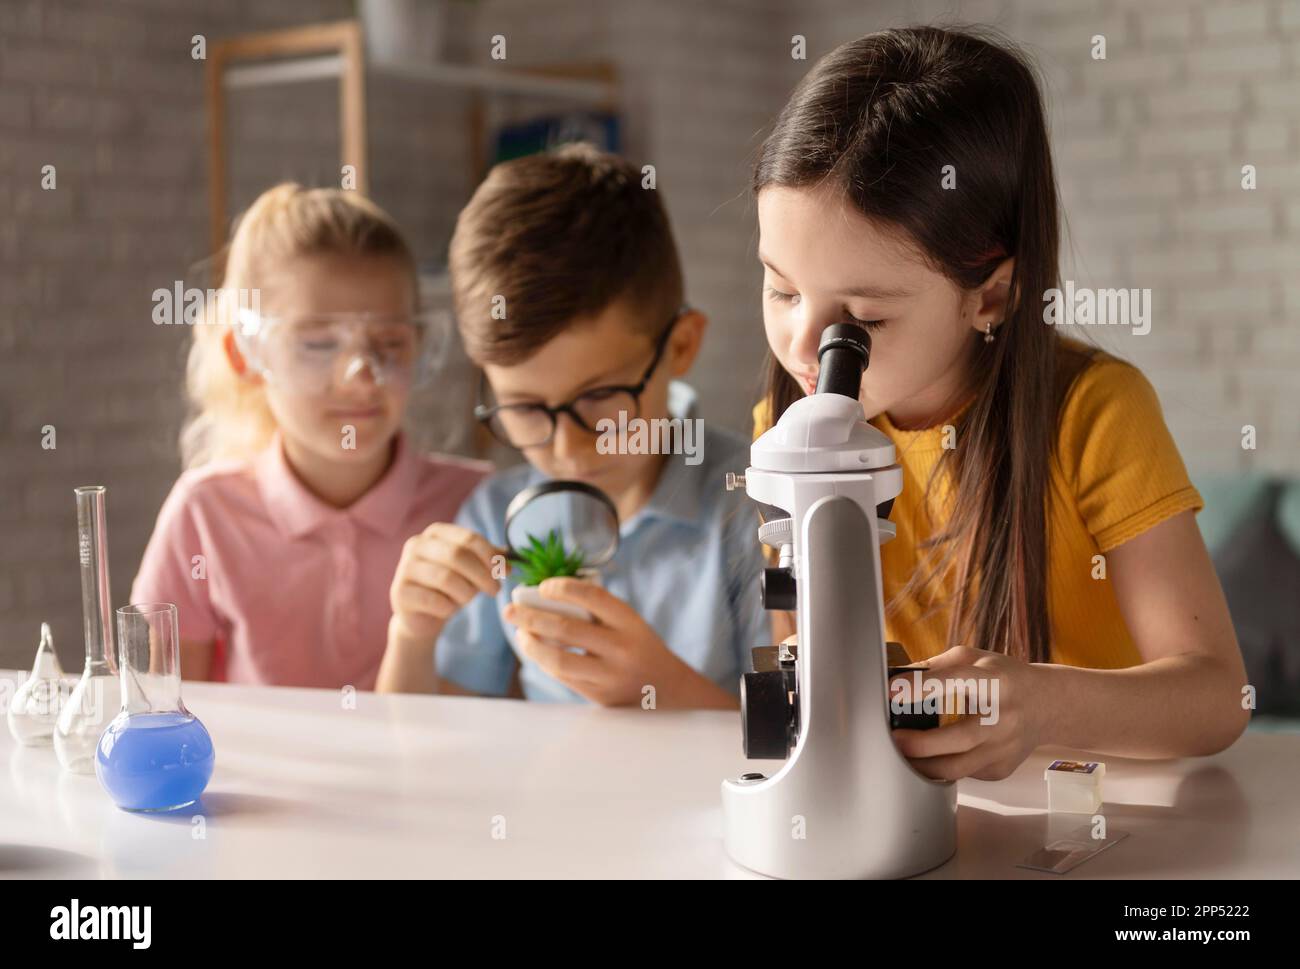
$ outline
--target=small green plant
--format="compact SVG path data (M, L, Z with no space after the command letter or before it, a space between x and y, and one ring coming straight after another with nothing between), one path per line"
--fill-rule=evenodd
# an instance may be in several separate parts
M548 578L576 575L583 566L584 557L581 552L567 550L558 530L551 530L544 539L528 534L528 545L517 552L516 565L524 585L535 586Z

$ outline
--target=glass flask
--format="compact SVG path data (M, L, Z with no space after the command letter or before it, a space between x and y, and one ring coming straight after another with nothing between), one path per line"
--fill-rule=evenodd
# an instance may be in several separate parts
M106 489L102 486L83 486L75 489L78 521L78 539L86 658L82 676L63 704L54 735L55 750L62 767L69 772L91 774L94 770L95 752L100 735L122 706L113 636L113 616L109 578L106 513Z
M18 687L9 705L7 716L9 730L16 741L26 746L50 745L59 713L62 670L53 646L51 630L47 623L42 623L40 641L30 677Z
M130 811L166 811L191 805L203 792L212 774L215 758L212 741L204 725L184 707L180 693L181 686L177 608L168 602L125 606L117 610L122 709L101 734L96 757L96 772L101 784L120 808Z

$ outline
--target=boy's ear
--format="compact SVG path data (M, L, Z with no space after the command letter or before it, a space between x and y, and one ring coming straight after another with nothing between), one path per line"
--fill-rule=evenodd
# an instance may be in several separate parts
M708 323L707 316L698 310L691 309L677 320L667 350L670 372L673 377L681 377L689 371L698 355Z
M238 376L248 378L252 376L248 371L247 361L241 352L236 342L233 329L227 329L222 338L222 345L232 369Z
M972 327L980 333L986 332L987 326L991 325L994 331L1005 321L1012 309L1011 284L1015 263L1014 257L1009 257L1001 262L986 281L974 291L974 307L972 315Z

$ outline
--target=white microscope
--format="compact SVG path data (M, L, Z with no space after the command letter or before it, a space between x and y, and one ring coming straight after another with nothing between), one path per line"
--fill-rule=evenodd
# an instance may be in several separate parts
M779 566L764 570L762 592L765 608L796 611L798 644L754 649L755 672L744 674L741 685L741 720L746 757L786 761L774 774L749 773L722 783L726 853L752 871L783 878L899 878L935 868L954 854L956 846L956 789L953 783L930 780L915 770L892 742L892 726L930 727L937 721L920 713L890 715L879 545L895 536L895 527L886 519L903 483L891 440L866 422L858 397L861 378L871 359L869 334L851 323L828 326L820 341L817 392L793 403L776 424L751 445L751 465L742 478L728 474L728 489L743 484L750 498L781 511L760 526L759 540L780 550Z

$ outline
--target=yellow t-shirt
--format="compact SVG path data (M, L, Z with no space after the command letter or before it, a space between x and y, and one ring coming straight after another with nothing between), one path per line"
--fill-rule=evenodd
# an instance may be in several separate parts
M1104 354L1084 366L1068 391L1060 415L1058 446L1050 467L1048 514L1048 612L1052 639L1050 655L1053 663L1100 669L1131 667L1143 661L1122 618L1109 576L1094 579L1094 557L1118 546L1178 513L1203 507L1166 425L1153 387L1135 366ZM917 567L920 546L934 531L922 509L926 483L943 449L943 424L920 430L899 430L882 413L870 422L893 440L905 481L889 517L897 529L897 537L881 547L884 595L888 602ZM886 619L887 638L901 643L915 662L944 652L950 609L944 606L925 617L924 603L908 600ZM766 401L754 408L755 436L768 426ZM931 496L931 509L942 507L946 491L943 480L936 479Z

